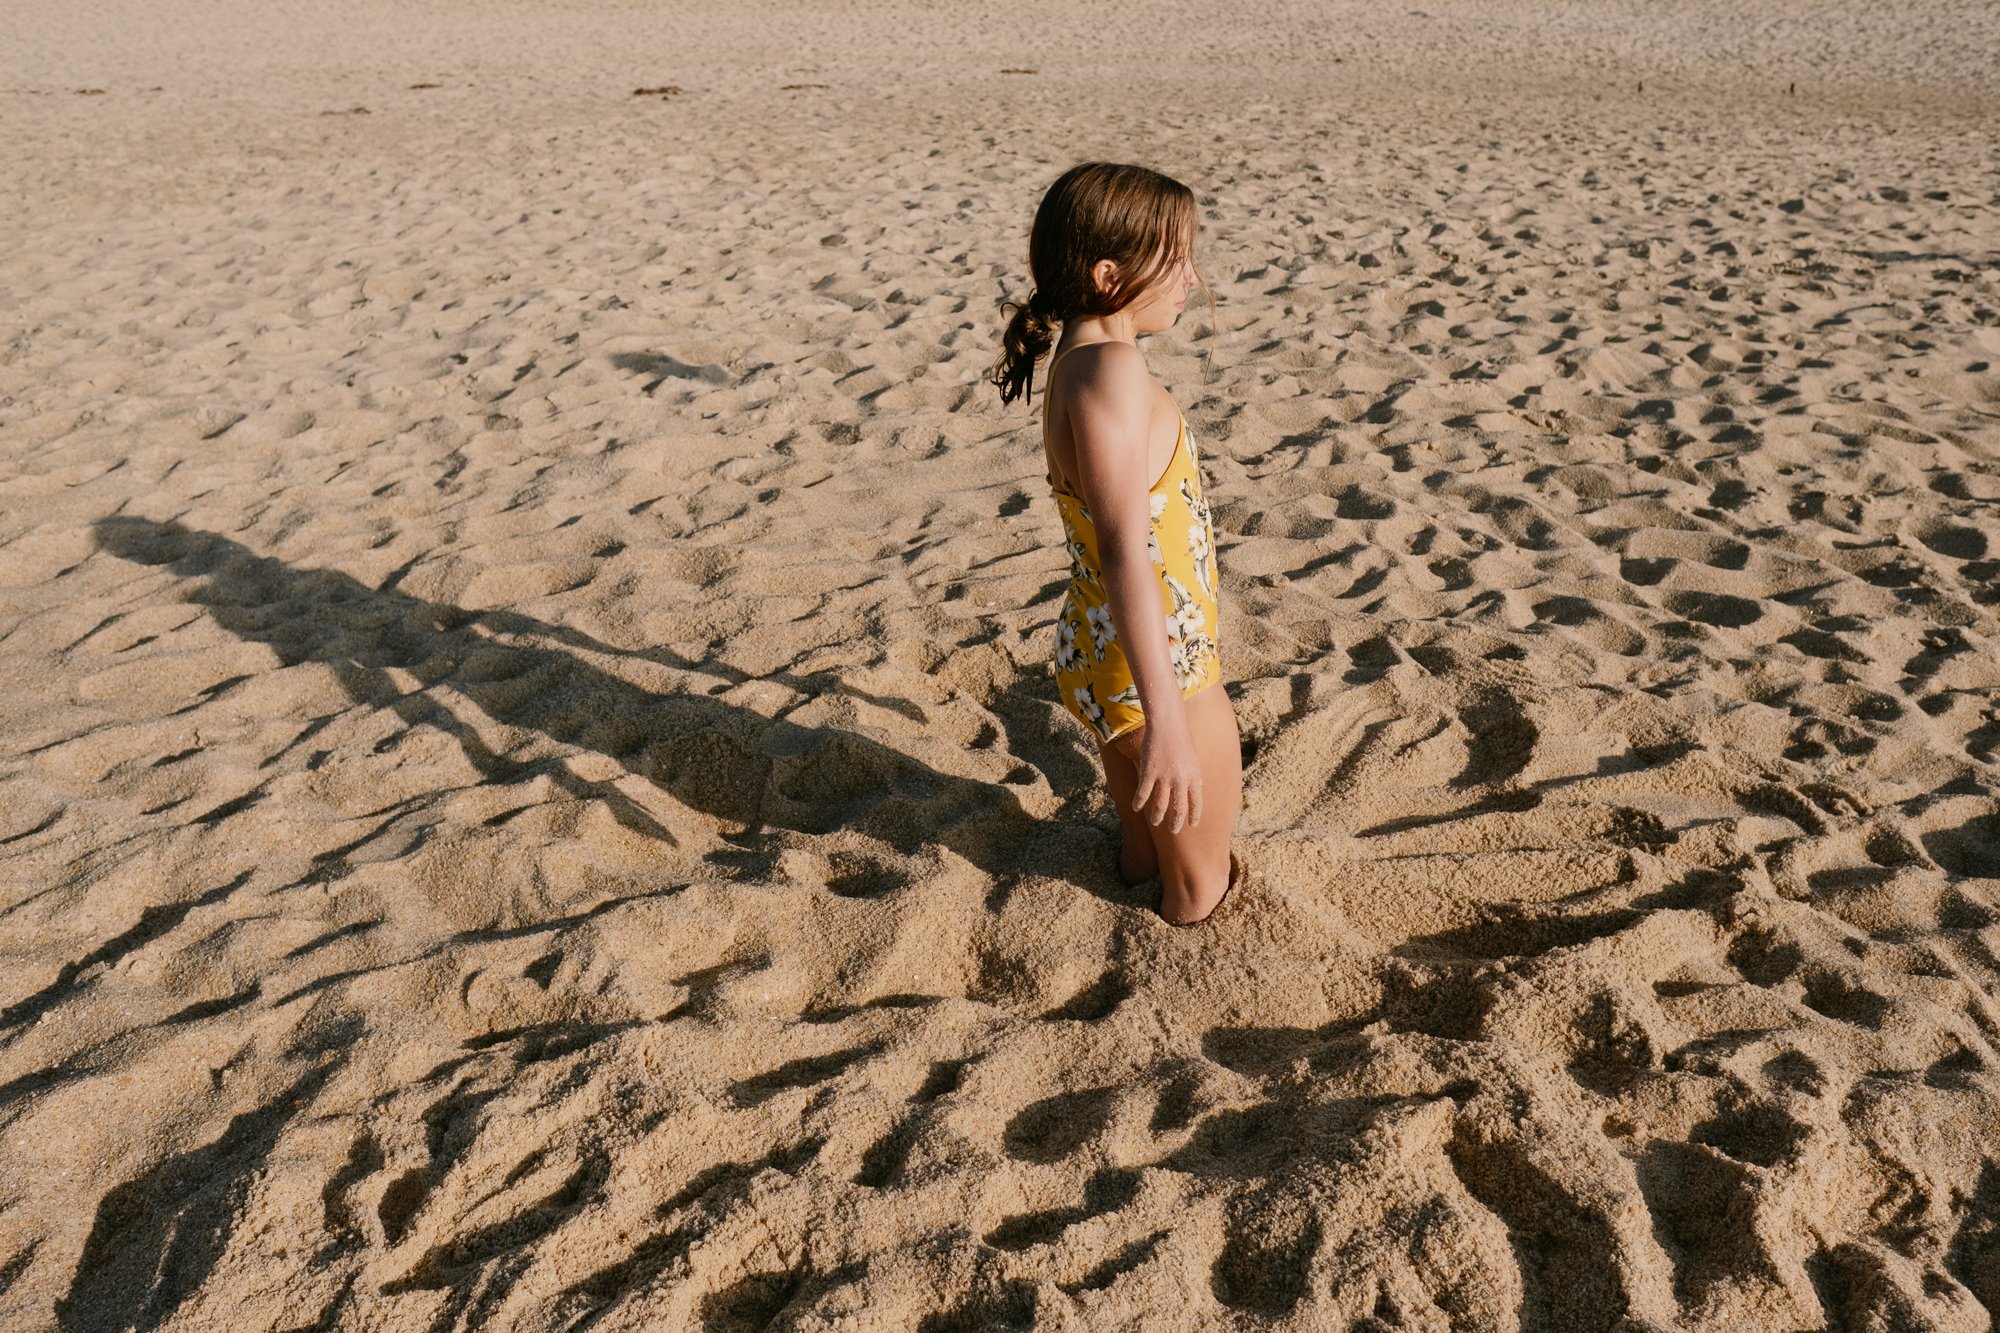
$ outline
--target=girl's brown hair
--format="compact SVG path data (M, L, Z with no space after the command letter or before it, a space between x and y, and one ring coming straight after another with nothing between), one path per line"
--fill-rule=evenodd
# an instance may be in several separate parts
M1089 161L1068 169L1048 188L1037 210L1030 235L1029 262L1034 285L1027 302L1001 301L1001 311L1014 311L1004 331L1001 355L990 376L1005 404L1026 393L1031 402L1034 367L1056 342L1058 323L1115 313L1147 288L1174 263L1191 254L1198 222L1194 192L1177 180L1144 166ZM1117 277L1112 291L1100 294L1092 278L1092 266L1108 258L1117 266ZM1200 282L1214 317L1214 299L1204 279Z

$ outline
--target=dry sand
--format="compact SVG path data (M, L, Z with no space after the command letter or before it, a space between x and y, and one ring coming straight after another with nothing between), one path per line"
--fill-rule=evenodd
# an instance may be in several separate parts
M0 83L0 1325L10 1329L1986 1329L2000 1300L2000 17L1982 3L1086 6L106 3L10 11ZM1222 552L1225 672L1250 759L1240 850L1257 878L1208 931L1169 931L1114 874L1117 830L1088 737L1055 699L1049 626L1065 569L1032 416L982 385L1040 189L1081 156L1147 160L1199 185L1220 328L1199 301L1147 354L1200 433Z

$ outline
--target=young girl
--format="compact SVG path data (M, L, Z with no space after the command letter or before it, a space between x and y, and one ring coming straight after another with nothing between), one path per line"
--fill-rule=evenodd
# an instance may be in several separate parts
M1241 804L1240 742L1232 703L1220 685L1218 579L1213 535L1191 432L1178 407L1148 370L1136 338L1173 327L1194 285L1207 290L1194 265L1195 197L1185 184L1142 166L1084 162L1059 176L1038 205L1028 246L1034 289L1026 304L1002 303L1014 309L992 377L1004 404L1031 390L1036 362L1055 345L1044 388L1044 447L1050 483L1071 557L1070 585L1056 623L1054 670L1062 702L1095 735L1124 834L1119 873L1132 885L1160 876L1159 914L1175 926L1206 921L1241 875L1230 841Z

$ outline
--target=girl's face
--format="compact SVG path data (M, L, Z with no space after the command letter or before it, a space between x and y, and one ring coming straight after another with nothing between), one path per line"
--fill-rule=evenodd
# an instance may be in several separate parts
M1189 294L1199 283L1192 251L1164 267L1150 285L1139 292L1117 313L1131 321L1132 331L1137 334L1159 332L1173 327L1185 307ZM1114 274L1109 261L1101 261L1097 278L1101 290L1106 290Z
M1141 292L1124 310L1132 318L1135 332L1145 333L1162 331L1172 327L1185 307L1189 294L1199 283L1191 251L1164 268L1154 282Z

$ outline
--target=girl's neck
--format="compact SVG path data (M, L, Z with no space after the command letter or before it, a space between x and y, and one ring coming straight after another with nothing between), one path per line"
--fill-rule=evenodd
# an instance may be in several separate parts
M1139 333L1129 312L1121 311L1109 315L1088 317L1065 323L1062 336L1058 340L1072 343L1118 341L1136 346Z

